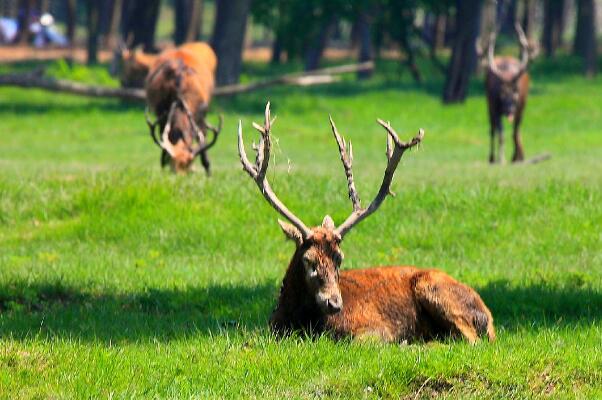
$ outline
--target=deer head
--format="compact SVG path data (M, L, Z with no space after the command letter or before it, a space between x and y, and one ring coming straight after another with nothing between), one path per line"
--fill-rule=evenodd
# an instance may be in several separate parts
M157 129L159 125L158 121L152 122L150 119L147 106L145 113L146 120L150 133L151 137L155 143L169 155L171 169L177 173L185 173L189 171L195 158L201 153L206 151L215 144L222 127L223 118L220 114L218 127L216 128L206 122L203 122L205 131L213 133L212 139L207 142L205 134L195 121L191 111L183 99L179 98L176 101L172 102L160 137L157 136ZM196 146L191 145L195 139L199 144ZM187 137L191 131L194 137Z
M503 114L512 119L516 111L520 96L519 81L522 76L526 73L530 59L532 55L531 48L520 24L516 21L515 26L516 33L521 47L521 54L519 64L504 62L496 62L494 55L495 49L496 33L495 29L491 32L487 52L487 68L497 79L499 87L499 96Z
M273 192L266 178L271 151L271 139L270 134L273 121L270 116L270 103L267 102L263 127L253 122L254 127L261 133L260 143L256 147L256 163L251 163L246 155L242 132L242 123L239 121L238 136L238 149L243 168L256 183L264 197L288 222L278 221L286 237L295 242L296 251L289 269L293 268L291 279L296 280L295 284L304 287L307 300L315 303L324 314L336 313L342 309L343 303L338 283L339 271L344 255L340 248L340 244L347 233L360 222L376 211L390 192L390 187L395 171L404 152L422 141L424 134L423 129L408 143L403 143L390 125L379 119L378 123L387 130L387 164L382 182L378 193L367 208L362 208L358 192L355 187L352 168L353 154L351 143L347 144L339 134L331 117L330 122L332 131L337 144L347 180L349 197L353 206L353 210L346 220L337 227L331 217L326 214L321 225L310 229L282 203Z
M136 49L131 50L122 42L117 50L121 52L121 69L120 82L123 87L143 87L146 78L152 66L158 58L158 55L154 54L148 54Z

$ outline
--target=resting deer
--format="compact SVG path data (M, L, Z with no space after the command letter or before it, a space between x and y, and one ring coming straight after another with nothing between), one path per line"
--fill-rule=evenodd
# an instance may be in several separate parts
M216 62L215 54L206 43L194 43L161 53L150 69L145 85L148 105L158 118L157 122L151 122L148 116L148 108L146 118L153 141L162 149L161 160L162 167L169 164L174 172L185 172L189 171L195 158L199 156L206 173L210 175L210 164L207 152L215 143L221 129L222 118L217 129L206 121L206 114L212 95ZM207 140L208 132L213 132L212 140Z
M521 47L521 61L513 57L505 56L494 57L496 34L495 29L491 34L487 54L487 70L485 82L489 113L490 127L490 154L489 159L490 163L504 163L504 140L502 120L505 115L513 126L514 153L512 158L513 162L524 161L524 151L520 134L520 128L529 88L529 76L527 71L530 55L528 42L520 24L516 23L515 27ZM496 133L498 142L498 155L496 160L495 149L495 139Z
M353 227L376 211L389 193L393 175L404 153L422 141L423 130L408 143L402 142L389 123L377 120L387 131L387 164L382 182L377 195L367 208L362 207L354 182L352 167L352 148L338 133L334 122L330 119L333 134L337 142L347 181L349 194L353 207L351 214L338 228L330 216L326 216L320 226L309 228L276 197L266 178L272 145L270 135L272 122L268 103L266 107L264 126L252 124L262 134L256 150L256 161L252 164L247 157L243 140L241 122L238 129L238 149L243 168L256 183L265 199L289 222L278 221L285 235L296 244L296 249L283 280L277 306L270 319L271 328L280 335L299 330L312 333L330 332L337 338L348 336L356 338L368 336L391 342L427 340L449 336L462 336L472 343L485 336L490 340L496 338L491 313L475 291L440 271L413 267L379 267L360 270L340 271L343 255L340 245L344 237Z

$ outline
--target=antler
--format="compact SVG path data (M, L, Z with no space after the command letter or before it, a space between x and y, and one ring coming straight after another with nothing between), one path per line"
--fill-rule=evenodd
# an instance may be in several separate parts
M193 116L191 111L186 102L183 98L179 97L179 100L182 105L185 112L193 130L198 139L199 144L198 148L192 151L194 157L203 152L206 151L216 143L217 139L222 127L223 123L223 117L220 113L218 127L216 128L209 124L205 121L204 123L205 127L213 133L213 136L211 141L207 143L206 142L205 134L203 132L198 126Z
M268 102L265 109L265 118L263 127L253 122L253 125L261 134L259 145L255 148L256 152L256 160L254 165L250 162L246 155L242 133L242 122L239 121L238 134L238 147L240 159L244 169L255 182L261 191L264 197L280 214L291 222L302 234L304 239L311 237L312 233L310 229L283 204L277 197L272 190L266 178L266 174L269 162L271 146L270 130L273 122L270 118L270 102Z
M360 200L355 188L352 171L352 158L351 143L347 152L345 141L340 137L331 118L331 123L334 135L338 145L348 182L349 196L353 205L353 212L335 231L341 238L357 224L377 210L390 192L390 186L396 169L405 151L415 146L421 142L424 136L424 132L421 128L415 137L408 143L402 142L390 124L378 119L378 123L386 129L387 133L387 149L386 153L388 162L385 171L382 183L376 196L367 208L361 208Z
M207 129L213 133L213 136L211 141L204 144L194 151L195 156L207 150L213 146L216 142L223 125L223 115L220 114L219 117L218 127L217 128L209 124L208 122L204 121L204 124ZM206 139L202 135L202 131L199 130L199 143L202 143L201 138Z
M348 184L349 197L352 202L354 211L361 210L361 202L354 184L352 166L353 156L352 145L350 141L348 150L345 141L339 134L331 116L329 116L330 123L332 128L333 134L337 142L339 148L340 154Z
M488 66L492 73L493 73L498 76L502 76L500 71L497 67L494 57L496 37L497 36L496 29L495 29L491 31L488 46Z
M151 137L156 145L160 147L161 147L159 141L156 136L156 129L158 125L158 121L152 122L150 119L148 106L146 106L145 111L145 119L148 126Z
M177 105L176 102L173 102L168 113L167 120L165 125L160 140L156 135L157 122L151 122L148 113L148 106L145 110L145 116L147 124L149 127L150 133L153 140L158 146L164 150L173 158L175 154L175 149L173 145L170 141L168 136L171 130L171 123L175 109Z
M515 24L515 28L521 47L521 58L520 71L519 75L524 72L527 68L529 61L530 56L529 51L529 44L525 34L520 23L517 21Z

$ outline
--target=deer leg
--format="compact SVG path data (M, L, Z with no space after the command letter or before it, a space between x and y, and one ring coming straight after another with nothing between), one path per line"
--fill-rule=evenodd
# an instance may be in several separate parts
M414 289L414 293L417 301L444 333L450 334L454 336L462 336L472 344L476 343L481 336L485 336L492 342L495 338L495 331L493 325L493 319L489 310L475 291L469 287L456 281L444 273L437 271L428 271L417 277ZM433 336L440 332L432 332Z
M492 122L490 130L490 148L489 163L495 163L495 140L496 128L494 124Z
M504 137L503 126L501 121L499 121L498 124L498 162L501 164L505 164L505 154L504 141Z
M160 160L161 166L163 168L170 163L170 157L168 153L164 150L162 148Z
M524 160L524 152L521 138L520 133L520 127L521 117L518 115L514 122L513 133L514 148L514 152L512 162L520 162Z

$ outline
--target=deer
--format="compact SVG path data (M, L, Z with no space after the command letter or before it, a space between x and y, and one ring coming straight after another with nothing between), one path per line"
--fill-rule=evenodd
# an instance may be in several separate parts
M214 86L214 76L217 63L214 51L206 43L193 43L171 50L163 51L153 63L145 80L147 104L145 114L151 137L155 144L161 148L161 166L164 167L169 164L172 170L177 173L190 172L194 160L198 155L207 175L211 174L210 163L207 152L215 143L221 130L223 119L220 114L218 127L213 126L207 122L206 117ZM153 123L149 116L149 107L158 118ZM206 140L209 132L213 134L211 140Z
M530 77L527 70L531 54L529 43L518 21L515 28L521 48L520 60L510 56L500 56L494 57L496 36L496 30L491 31L487 52L485 87L487 98L490 127L490 149L489 162L505 164L504 147L504 138L502 122L502 117L506 117L513 126L514 151L511 162L524 162L525 155L520 133L520 128L528 94ZM498 153L496 158L495 149L496 134L498 143ZM482 50L477 47L477 52L482 55Z
M255 163L250 162L246 154L241 121L238 126L238 150L243 169L254 181L264 198L286 221L277 220L284 235L295 244L295 251L284 276L277 303L269 322L271 329L278 337L296 332L312 335L326 333L337 339L349 337L353 339L374 338L381 341L404 343L434 340L447 337L462 338L473 344L485 337L492 341L495 337L492 314L476 291L439 270L418 268L411 266L387 266L340 271L344 256L340 243L355 226L378 210L389 193L394 174L404 153L423 141L424 133L422 128L410 142L403 142L388 122L377 120L387 133L386 166L382 183L375 197L366 208L362 207L359 195L355 186L352 167L353 149L339 134L331 117L330 123L339 151L348 186L348 194L354 210L338 227L329 215L324 216L321 225L310 228L299 218L276 196L267 179L267 174L272 147L271 136L272 121L269 101L266 106L263 126L253 122L254 127L260 134L259 144L254 147L256 154Z
M138 49L129 49L125 41L121 41L116 50L115 56L120 58L122 62L120 77L120 82L122 87L127 87L140 88L144 87L145 80L150 70L162 53L158 54L146 53ZM189 51L195 53L206 62L209 69L215 70L217 61L215 54L209 45L203 42L191 42L183 44L176 49L180 50ZM163 52L173 52L173 49L168 49Z

